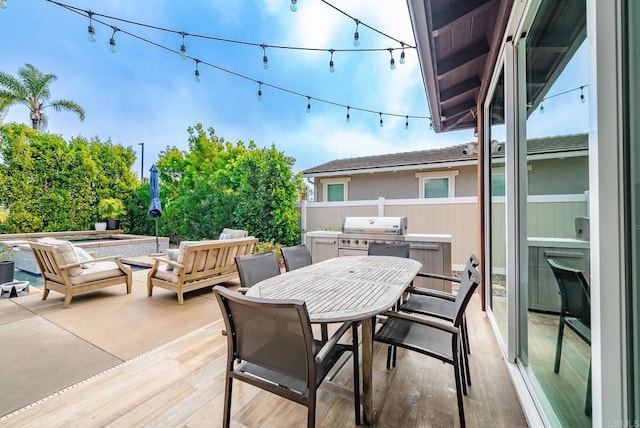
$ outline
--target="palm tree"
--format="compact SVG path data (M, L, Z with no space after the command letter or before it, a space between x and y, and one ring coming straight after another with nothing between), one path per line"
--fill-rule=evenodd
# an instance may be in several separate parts
M0 104L7 108L17 104L21 104L27 106L30 110L30 117L33 129L38 130L44 130L47 126L47 117L42 111L50 106L56 111L68 110L77 113L82 122L85 117L84 111L80 106L74 102L69 100L58 100L50 101L50 83L58 79L56 75L43 73L31 64L25 64L25 67L19 69L18 73L20 80L11 75L0 72Z

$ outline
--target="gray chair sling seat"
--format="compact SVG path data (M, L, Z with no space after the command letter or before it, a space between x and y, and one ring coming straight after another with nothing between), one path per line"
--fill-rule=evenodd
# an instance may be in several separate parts
M453 320L449 321L433 318L425 318L410 314L392 311L385 312L387 319L375 335L374 340L391 346L395 346L421 353L453 365L456 388L458 410L461 426L465 427L465 421L462 394L467 395L465 372L460 365L465 365L460 330L464 312L474 292L482 278L474 267L468 267L462 276L458 293L455 300L455 310ZM387 366L389 367L390 354L387 354Z
M287 247L282 248L281 251L285 265L286 271L294 270L302 267L307 266L312 264L312 258L309 250L307 246L303 244L295 246Z
M235 261L241 285L238 291L244 294L251 287L264 280L280 274L281 273L276 254L272 251L257 253L248 255L236 256Z
M357 325L347 322L326 342L314 341L306 305L302 300L265 299L249 297L217 285L213 290L221 309L227 332L228 348L225 389L225 403L223 426L228 427L230 422L233 379L237 379L308 407L308 427L315 427L316 403L316 390L342 355L347 352L353 352L355 422L360 424L360 413L358 356L358 340ZM352 343L344 344L337 342L350 328L354 337Z
M400 310L406 312L418 313L452 321L455 313L455 294L424 288L410 287L408 296L404 303L400 306ZM423 272L420 272L415 276L441 279L452 282L460 283L460 278L441 275ZM466 264L463 272L469 272L469 267L476 267L481 263L475 255L471 255ZM463 326L466 352L470 352L468 345L468 336L466 332L466 322L463 318Z
M396 257L409 258L410 248L410 244L406 243L398 244L394 244L375 242L370 242L368 248L368 255L383 256L392 256Z

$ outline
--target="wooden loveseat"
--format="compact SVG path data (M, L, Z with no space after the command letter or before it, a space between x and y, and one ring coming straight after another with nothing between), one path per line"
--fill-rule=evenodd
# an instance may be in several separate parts
M132 278L132 273L130 269L121 263L119 256L80 260L72 244L67 241L52 240L47 243L29 243L44 280L44 291L42 299L46 300L51 289L64 295L63 308L68 308L73 296L84 292L121 284L125 284L127 294L131 294Z
M148 296L152 296L153 287L159 287L176 292L179 304L184 304L183 293L205 287L211 286L238 278L236 266L234 261L236 256L251 254L255 252L258 239L254 237L243 237L245 238L200 241L181 241L178 255L175 261L162 257L158 257L148 275L147 285L148 289Z

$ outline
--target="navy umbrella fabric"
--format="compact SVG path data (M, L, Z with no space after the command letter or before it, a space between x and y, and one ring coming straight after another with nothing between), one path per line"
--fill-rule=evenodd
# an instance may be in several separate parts
M158 170L154 163L150 169L149 192L151 200L148 211L148 215L155 218L156 249L156 253L159 253L158 224L158 217L162 216L162 211L161 204L159 196L159 185Z

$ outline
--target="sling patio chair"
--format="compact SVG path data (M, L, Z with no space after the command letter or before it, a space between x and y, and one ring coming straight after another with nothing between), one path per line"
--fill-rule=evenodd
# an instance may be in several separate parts
M456 389L458 410L461 427L465 427L463 396L467 394L465 371L459 366L464 363L462 359L461 326L464 312L475 290L482 279L479 273L473 267L469 267L462 277L460 283L460 287L455 300L455 309L453 321L421 317L414 314L392 311L385 312L387 319L375 335L374 340L388 345L400 347L427 355L449 364L453 364ZM389 366L389 354L386 361Z
M307 246L303 244L289 247L285 247L281 249L282 255L284 260L286 271L289 271L297 269L301 267L307 266L312 264L312 258L309 250Z
M553 272L559 287L561 299L561 309L558 330L555 359L554 372L559 373L560 367L565 325L578 335L581 339L589 345L591 345L590 310L590 288L583 274L580 270L567 267L559 264L553 259L546 259ZM585 414L590 417L592 413L591 382L591 365L590 363L587 385L587 390L585 402Z
M346 323L326 342L314 341L305 301L289 299L265 299L249 297L217 285L213 290L219 304L227 331L228 355L226 367L223 427L229 427L231 414L232 386L234 378L303 405L307 407L307 427L315 427L317 389L333 367L345 352L352 352L353 362L355 423L360 425L360 394L358 342L357 324ZM353 336L352 344L343 344L337 342L351 328Z
M424 315L431 316L449 321L453 321L455 310L455 294L424 288L410 287L406 301L400 307L400 311ZM470 354L470 346L466 321L466 317L463 317L461 327L462 343L464 352L463 356L466 360L468 354ZM416 276L421 277L440 279L452 282L460 283L460 278L441 275L423 272L419 272ZM469 272L469 266L476 268L481 262L475 255L471 255L466 264L463 272ZM467 381L469 385L471 384L469 366L467 361L465 366Z
M235 260L241 285L237 292L244 293L251 287L259 282L277 275L281 273L276 254L271 251L240 256L236 256Z

